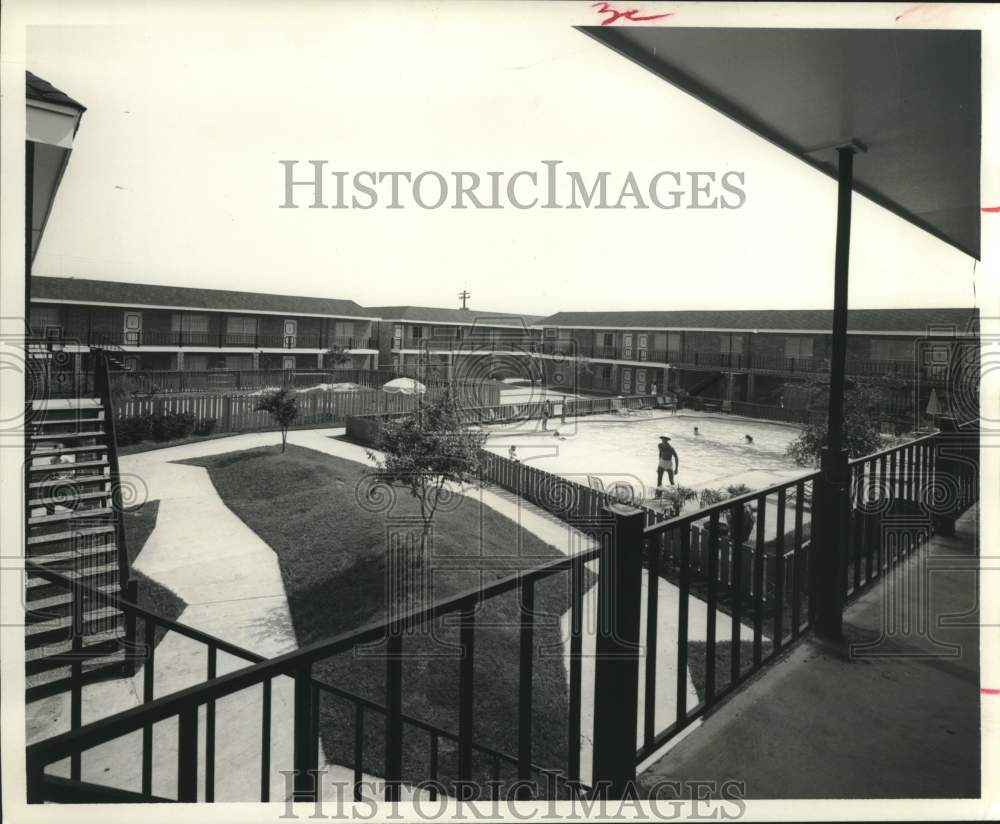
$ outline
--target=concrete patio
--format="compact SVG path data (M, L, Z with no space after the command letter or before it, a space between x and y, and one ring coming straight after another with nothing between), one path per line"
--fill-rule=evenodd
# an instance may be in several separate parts
M955 537L936 537L845 609L843 643L828 643L809 636L717 708L694 734L686 737L639 776L646 793L656 781L744 781L747 799L868 798L967 798L980 796L980 719L978 565L978 505L958 520ZM984 643L997 643L997 627L984 628ZM982 700L998 700L994 694L983 691Z

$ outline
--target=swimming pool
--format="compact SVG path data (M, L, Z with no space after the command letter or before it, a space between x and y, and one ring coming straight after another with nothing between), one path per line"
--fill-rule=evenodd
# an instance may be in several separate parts
M519 425L515 428L489 427L488 450L507 457L511 445L516 446L517 456L524 463L587 485L589 476L599 477L605 486L618 481L641 484L650 495L656 481L659 435L668 435L679 457L680 470L675 479L677 483L697 489L743 483L755 490L805 474L809 469L797 466L785 453L788 445L798 434L798 428L788 425L692 412L676 414L655 412L642 416L599 416L570 419L564 426L557 417L550 421L548 433L540 431L536 422ZM745 442L747 433L754 439L752 445ZM696 426L701 434L693 434Z

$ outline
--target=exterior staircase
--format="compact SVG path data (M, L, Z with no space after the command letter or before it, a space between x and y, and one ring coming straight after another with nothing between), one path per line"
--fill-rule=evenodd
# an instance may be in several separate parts
M94 385L98 398L61 398L33 401L26 437L26 550L25 637L27 701L63 691L71 679L88 680L107 675L121 675L128 663L128 627L121 611L46 580L38 571L48 569L105 592L133 601L121 508L114 423L107 378L107 360L99 353Z

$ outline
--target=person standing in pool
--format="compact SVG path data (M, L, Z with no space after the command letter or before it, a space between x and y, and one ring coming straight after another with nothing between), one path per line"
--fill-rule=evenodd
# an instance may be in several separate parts
M674 477L679 471L679 457L676 451L669 443L670 439L668 436L661 436L658 448L657 487L661 487L664 472L666 471L670 485L674 485Z

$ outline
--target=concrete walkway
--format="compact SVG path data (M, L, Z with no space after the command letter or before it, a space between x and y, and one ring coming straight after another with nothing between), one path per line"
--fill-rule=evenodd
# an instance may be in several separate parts
M188 604L178 621L270 658L296 648L296 640L276 554L221 501L205 469L176 462L194 458L279 444L279 433L256 433L216 439L122 457L123 480L137 489L139 499L160 500L157 522L134 567L178 594ZM216 709L216 800L255 800L259 793L262 690L253 688L219 702ZM499 488L462 490L466 495L502 514L565 554L576 554L590 547L590 539L550 514ZM657 728L667 725L675 712L677 588L660 579L658 620ZM159 697L204 681L207 673L206 648L172 632L157 645L154 696ZM141 738L135 734L89 751L83 759L83 779L133 790L139 787ZM279 770L292 768L292 681L278 677L272 688L271 798L284 798L284 779ZM585 594L582 680L581 775L589 780L593 715L593 656L595 642L596 586ZM84 688L84 724L140 704L144 674L141 669L134 677L101 682ZM176 790L176 721L158 723L154 732L154 793L172 798ZM291 444L371 466L365 448L336 438L344 429L296 430L288 435ZM68 696L56 696L28 706L28 741L37 740L69 729ZM690 639L705 640L708 618L704 602L690 598ZM350 769L322 763L332 780L353 781ZM245 666L244 661L219 654L218 674ZM729 616L717 614L717 637L729 637ZM569 656L569 613L562 617L567 660ZM694 706L698 696L688 675L688 706ZM68 776L68 763L52 771ZM204 764L204 737L199 742ZM637 742L644 723L640 716ZM644 609L642 638L646 631Z
M647 791L654 781L745 781L747 799L891 798L978 798L980 794L980 713L978 595L978 523L976 507L960 519L955 538L937 537L845 610L844 641L836 644L807 638L715 710L702 725L644 773L641 780ZM990 627L985 643L997 643L997 627Z

